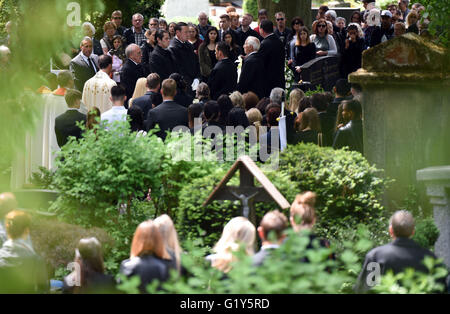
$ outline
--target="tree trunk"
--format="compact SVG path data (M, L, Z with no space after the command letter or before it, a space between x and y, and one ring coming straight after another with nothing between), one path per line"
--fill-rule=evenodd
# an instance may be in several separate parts
M303 20L306 26L310 27L312 23L311 18L311 14L312 0L279 0L277 4L272 0L258 0L258 8L260 9L264 8L268 11L268 15L269 19L273 21L276 26L275 13L281 11L286 14L286 25L289 29L291 27L290 23L294 16L300 16Z

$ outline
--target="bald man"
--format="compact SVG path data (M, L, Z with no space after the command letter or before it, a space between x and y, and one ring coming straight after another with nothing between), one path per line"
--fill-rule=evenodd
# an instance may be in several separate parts
M437 257L430 251L418 245L415 241L411 239L415 232L415 222L411 213L405 210L401 210L396 212L390 219L389 228L390 235L393 241L388 244L372 249L366 256L364 264L355 287L356 292L360 293L367 292L371 287L375 286L377 281L376 274L383 275L390 269L395 274L405 271L408 268L412 268L416 271L424 273L428 273L428 269L423 263L424 258L428 256L437 259ZM441 282L445 285L445 279Z

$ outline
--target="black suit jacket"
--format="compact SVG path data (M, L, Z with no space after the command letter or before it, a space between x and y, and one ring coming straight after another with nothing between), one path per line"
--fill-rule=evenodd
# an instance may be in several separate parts
M194 79L200 77L200 68L198 56L195 54L193 46L189 42L183 43L176 38L173 38L170 44L169 50L171 54L175 67L175 71L183 76L187 83L189 88L190 87Z
M253 36L257 38L261 41L262 40L261 36L257 32L250 28L249 29L246 33L242 29L242 27L240 27L235 31L236 33L238 42L236 43L240 46L243 47L243 44L244 46L246 40L249 36Z
M405 238L398 238L391 243L372 249L366 256L362 270L358 278L355 288L356 292L360 293L368 291L370 288L367 282L368 277L373 270L370 266L368 270L369 263L377 263L380 268L380 274L384 275L388 270L392 270L394 274L402 272L407 268L412 268L417 271L425 273L429 273L426 267L423 263L424 258L428 256L436 259L436 256L430 251L420 246L411 239ZM442 283L445 284L444 280Z
M78 55L71 60L70 65L70 70L74 78L75 87L78 91L83 92L84 85L86 81L93 77L96 73L82 57L79 53ZM98 56L94 54L91 54L90 58L94 61L97 71L99 71Z
M76 110L71 109L60 115L55 119L55 131L59 147L64 146L68 141L68 136L73 136L78 139L82 137L82 132L80 128L75 124L81 121L86 123L86 115L83 114Z
M94 38L93 41L93 53L97 55L98 56L99 56L103 55L103 51L100 41L98 39Z
M262 57L264 62L265 70L265 89L264 96L269 98L270 93L273 88L278 87L285 89L285 49L282 43L279 39L275 34L271 34L262 41L259 53Z
M248 56L244 59L238 84L237 88L239 92L243 94L249 91L251 91L258 95L260 99L264 97L264 63L262 58L258 52L256 52Z
M129 99L131 99L132 95L133 95L136 83L139 78L146 77L146 73L144 68L141 63L136 65L132 60L128 59L123 66L120 78L121 79L120 84L125 88L127 97L127 104Z
M156 73L161 77L161 82L169 77L171 74L176 72L176 67L171 55L170 50L164 49L157 45L153 51L150 56L150 70L152 73Z
M149 111L153 108L152 106L154 103L155 107L161 104L162 102L162 97L160 93L156 93L151 91L148 91L144 96L137 98L133 100L133 106L136 106L140 108L143 112L144 119L146 117L147 117Z
M174 127L179 126L188 126L188 112L186 108L180 105L173 101L165 101L157 107L149 111L147 117L146 126L148 131L154 128L158 123L160 130L156 135L164 140L166 137L166 131L171 131Z
M165 281L169 278L169 273L167 267L162 260L151 255L145 255L141 257L137 257L123 261L120 267L120 272L129 278L135 276L139 276L141 282L139 287L140 293L147 293L146 288L153 281L158 279L161 283Z
M345 126L339 129L336 133L333 144L333 148L338 149L342 148L347 145L352 151L357 151L363 154L363 141L362 120L352 120Z
M208 80L208 84L210 91L211 99L216 100L220 95L225 94L227 95L232 92L236 90L237 82L237 71L236 67L231 59L227 58L220 61L216 64L210 75Z

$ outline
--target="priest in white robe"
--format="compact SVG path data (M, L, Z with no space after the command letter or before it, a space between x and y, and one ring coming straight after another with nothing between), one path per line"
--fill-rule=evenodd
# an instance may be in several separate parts
M95 76L90 79L85 83L83 91L82 102L87 106L87 110L91 110L93 107L97 107L102 114L112 108L111 93L111 87L118 85L115 81L111 79L112 65L112 60L111 56L107 55L100 56L98 61L100 69Z

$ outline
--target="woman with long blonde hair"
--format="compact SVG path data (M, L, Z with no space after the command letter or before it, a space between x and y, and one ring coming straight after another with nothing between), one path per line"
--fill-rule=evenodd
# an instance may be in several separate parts
M179 244L178 236L174 224L172 220L168 215L164 214L164 215L160 216L154 220L154 222L158 228L163 238L164 244L165 242L165 247L175 265L177 270L180 271L181 267L181 248Z
M145 95L147 91L147 79L145 78L139 78L136 83L135 89L132 97L129 101L129 105L128 103L129 108L132 107L133 100L137 98L141 97Z
M238 251L242 246L246 254L250 256L254 254L254 249L256 234L256 228L246 217L235 217L228 222L225 226L221 237L213 249L215 254L208 256L207 259L211 260L212 266L225 273L229 272L232 268L231 263L235 261L233 253Z

